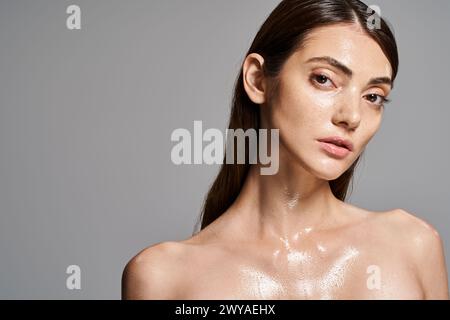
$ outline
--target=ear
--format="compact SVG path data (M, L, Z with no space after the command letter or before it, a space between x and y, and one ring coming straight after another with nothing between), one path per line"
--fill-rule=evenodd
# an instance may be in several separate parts
M262 104L265 102L266 86L265 80L263 72L263 68L264 60L262 56L256 53L250 53L246 58L243 64L243 80L244 88L250 100L256 104Z

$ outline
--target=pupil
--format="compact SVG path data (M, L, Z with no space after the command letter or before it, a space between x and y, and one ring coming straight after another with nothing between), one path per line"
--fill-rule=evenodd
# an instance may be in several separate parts
M322 83L326 83L327 79L325 76L321 75L319 75L318 79L319 83L324 84Z

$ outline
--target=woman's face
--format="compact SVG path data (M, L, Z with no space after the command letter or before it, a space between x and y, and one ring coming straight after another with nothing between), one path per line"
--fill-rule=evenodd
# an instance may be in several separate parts
M390 64L379 45L355 25L334 25L316 29L309 34L304 46L289 58L284 65L279 76L278 96L272 103L262 110L263 121L270 127L280 129L280 148L284 148L279 155L285 151L309 171L321 178L328 180L336 179L351 166L377 131L382 121L384 98L386 99L391 89L390 81L392 72ZM326 151L317 139L336 136L349 140L353 145L353 150L343 157L337 157Z

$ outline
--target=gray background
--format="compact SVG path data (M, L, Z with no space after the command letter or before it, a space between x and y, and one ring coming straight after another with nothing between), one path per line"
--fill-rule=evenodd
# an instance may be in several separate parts
M120 276L126 262L141 249L156 242L185 239L192 233L206 192L219 167L206 165L176 166L170 160L172 130L179 128L193 129L193 120L202 120L204 128L226 129L233 83L245 53L261 24L279 2L274 0L54 1L0 1L0 298L49 299L120 299ZM382 127L369 145L355 178L354 190L348 202L373 210L404 208L434 225L443 238L447 257L450 253L450 169L450 148L449 63L450 0L410 1L376 1L395 29L400 53L400 71L392 97L393 102L386 106ZM78 264L82 270L81 290L66 290L66 266ZM82 30L66 29L66 7L74 3L81 7Z

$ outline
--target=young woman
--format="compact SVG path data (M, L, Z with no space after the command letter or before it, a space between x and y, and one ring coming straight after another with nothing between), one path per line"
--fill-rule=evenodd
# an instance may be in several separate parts
M224 164L206 198L200 231L187 240L157 243L141 251L127 264L122 277L122 298L127 299L448 299L447 275L441 238L433 227L401 208L379 213L345 203L348 188L355 168L366 146L381 126L384 108L398 71L398 54L395 38L384 20L377 28L371 9L358 0L284 0L274 10L259 30L245 58L236 84L229 128L279 129L279 171L273 175L260 175L260 164Z

